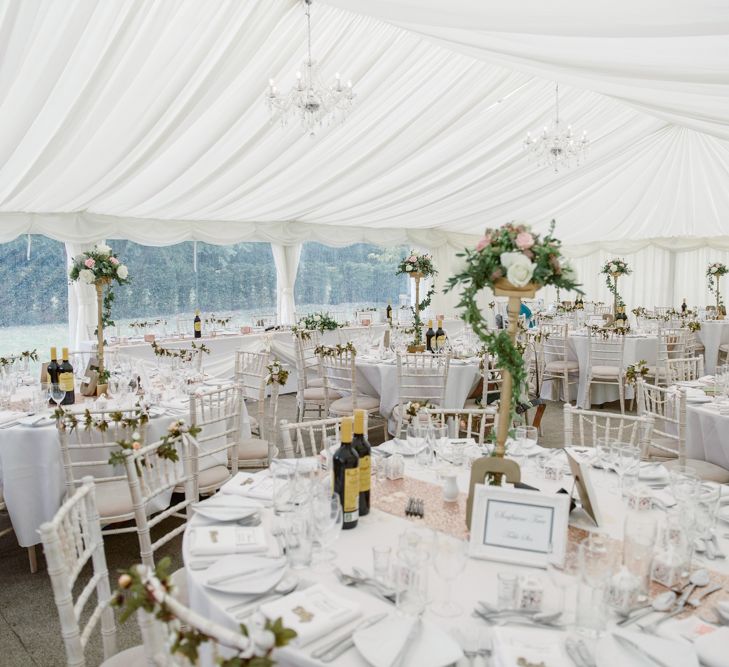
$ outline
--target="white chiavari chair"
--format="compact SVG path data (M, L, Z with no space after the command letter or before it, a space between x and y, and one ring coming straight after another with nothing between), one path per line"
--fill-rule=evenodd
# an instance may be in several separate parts
M326 407L326 398L324 388L324 383L318 358L315 351L322 343L322 337L320 332L315 330L302 330L295 333L297 369L297 421L303 421L306 417L306 413L310 411L316 411L318 417L322 418L322 412Z
M608 385L616 385L618 390L621 413L625 412L625 375L624 354L625 336L617 334L606 337L602 334L591 332L589 338L589 351L586 382L587 386L587 404L591 406L591 389L593 384Z
M326 446L327 437L339 437L340 425L343 417L337 417L318 420L312 420L295 423L290 423L285 420L281 420L280 425L282 453L287 458L299 458L318 455Z
M543 360L542 381L550 380L559 382L563 399L566 403L570 401L570 392L569 388L571 384L579 384L579 365L576 359L570 359L568 340L568 324L550 324L541 326L540 331L542 333L541 350Z
M196 437L198 445L196 474L199 494L211 494L237 473L239 466L238 460L239 446L242 440L241 429L243 406L243 394L241 388L236 385L194 393L190 398L189 424L202 430ZM175 491L184 492L184 487L178 486Z
M483 408L442 409L430 409L424 410L435 422L448 427L448 438L471 438L479 445L483 445L491 431L496 428L497 411L496 407L485 407Z
M234 380L241 388L245 402L255 404L255 410L248 410L252 431L263 437L259 430L259 418L262 422L263 406L265 398L265 380L267 373L267 366L271 360L270 352L255 352L236 350Z
M83 411L79 408L65 410L65 416L57 420L57 427L64 469L66 497L70 497L86 476L91 475L94 480L96 504L102 526L129 521L134 518L134 510L125 475L109 463L110 454L118 449L117 441L132 441L135 433L140 436L137 442L144 443L145 425L140 421L140 410L113 411L105 410ZM104 534L111 534L133 532L133 528L104 529ZM72 426L73 419L77 425Z
M683 358L671 358L666 361L666 383L668 387L679 382L689 382L697 380L704 376L704 368L703 357L687 357Z
M564 412L565 446L595 447L598 438L609 438L614 441L641 447L641 451L646 451L650 440L653 428L653 418L649 416L635 416L599 411L583 410L565 403Z
M655 384L667 386L667 362L671 359L683 358L688 356L686 352L687 330L674 328L662 327L658 333L658 347L656 365L650 365L647 376L654 379Z
M502 379L502 370L496 367L495 357L486 350L480 355L479 366L479 370L481 377L481 394L479 398L468 398L464 407L471 408L485 407L491 402L499 398Z
M392 416L396 421L395 437L400 437L406 415L407 403L414 401L424 403L426 401L438 407L443 407L445 400L445 395L450 364L450 354L397 353L397 373L399 394L398 403L393 410Z
M143 648L139 646L117 653L114 611L110 606L111 592L93 480L92 476L87 476L63 504L52 520L42 525L40 531L56 606L58 611L68 667L83 667L86 663L84 652L93 632L99 624L105 660L102 667L141 667L147 664ZM74 602L74 592L79 576L90 561L92 565L93 575L83 587ZM81 620L85 607L95 592L96 604L84 624Z
M646 457L652 460L661 460L669 470L675 466L685 466L693 470L703 480L725 484L729 483L729 470L707 461L689 458L686 455L686 435L687 413L686 390L682 388L665 388L649 384L638 378L637 382L638 402L638 413L653 419L655 424L654 432L646 449Z
M326 407L329 414L336 416L352 416L355 409L364 409L369 414L377 413L379 409L379 399L359 392L356 385L356 349L324 347L319 349L318 356L324 383Z

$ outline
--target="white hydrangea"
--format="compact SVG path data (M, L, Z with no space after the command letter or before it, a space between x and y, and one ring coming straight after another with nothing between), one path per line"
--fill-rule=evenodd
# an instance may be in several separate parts
M97 244L95 247L95 251L101 254L110 255L112 251L111 247L107 245L103 244Z

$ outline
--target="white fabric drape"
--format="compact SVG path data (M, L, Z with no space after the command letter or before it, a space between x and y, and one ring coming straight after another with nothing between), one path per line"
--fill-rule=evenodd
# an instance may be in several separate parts
M292 325L296 323L295 309L294 290L302 247L300 244L285 246L272 243L272 252L276 268L277 280L277 315L278 323L284 325Z
M93 286L76 281L68 283L69 342L71 350L79 350L82 342L89 340L97 322L97 314L96 293ZM73 257L87 250L91 250L94 244L85 244L65 242L68 268L70 268Z

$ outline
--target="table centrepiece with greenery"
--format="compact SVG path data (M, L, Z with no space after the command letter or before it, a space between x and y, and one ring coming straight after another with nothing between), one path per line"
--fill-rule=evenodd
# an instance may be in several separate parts
M502 380L500 415L495 454L503 458L505 443L526 379L526 374L522 356L516 344L516 334L521 297L532 297L537 289L547 285L551 285L582 294L573 269L561 256L561 241L552 236L556 222L552 219L547 235L541 236L533 232L528 225L508 223L497 229L487 229L475 247L457 255L465 260L465 267L448 280L446 291L462 286L461 297L458 307L464 310L463 318L471 327L495 358L497 367L503 369ZM477 301L478 294L485 288L491 288L496 296L509 296L509 330L491 331Z
M717 319L723 319L724 315L724 306L720 291L720 278L728 273L729 270L725 264L719 262L715 262L708 265L706 272L708 286L709 292L715 295L716 301Z
M401 261L395 275L406 274L415 281L415 304L410 308L413 318L413 341L408 350L415 351L424 351L422 328L422 321L420 313L430 306L431 300L436 290L432 283L424 298L420 301L420 281L425 278L432 277L438 273L433 264L432 256L425 254L420 255L411 250L410 254Z
M330 330L334 330L342 326L332 318L328 312L323 311L318 313L312 313L303 317L299 321L299 327L308 330L317 330L321 332Z
M613 316L617 315L619 306L626 306L618 291L617 285L619 277L630 275L632 271L626 262L621 259L615 258L606 262L601 269L600 273L606 276L606 286L613 295L614 299L613 310Z
M84 252L73 258L69 276L72 282L81 282L95 287L97 296L97 369L98 374L97 391L98 395L105 391L109 376L108 372L104 366L104 327L113 326L115 322L111 321L111 309L114 298L112 286L114 282L120 285L127 284L129 280L127 266L123 264L109 246L104 244L97 244L93 249Z

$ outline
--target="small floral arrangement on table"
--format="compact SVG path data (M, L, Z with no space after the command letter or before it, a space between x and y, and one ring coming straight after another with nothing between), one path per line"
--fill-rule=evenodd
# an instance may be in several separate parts
M632 271L626 262L621 259L615 258L606 262L603 266L600 273L606 276L606 285L609 291L614 295L617 306L624 306L625 304L617 290L617 285L616 278L621 276L630 275Z
M232 317L217 317L213 314L211 314L203 320L206 324L215 325L225 328L232 320Z
M550 285L581 293L574 270L562 257L560 241L553 236L555 223L552 219L547 235L541 236L535 233L527 225L509 223L497 229L487 229L475 248L456 255L465 259L465 268L448 280L446 291L454 290L459 285L463 286L458 307L464 309L463 319L472 326L474 331L496 359L496 366L509 372L513 378L510 417L514 418L523 386L527 378L521 354L506 330L490 331L477 302L477 295L484 288L493 288L504 278L515 287L525 287L530 284L539 287Z
M643 378L649 373L649 368L646 360L639 360L636 364L630 365L626 368L626 382L630 385L635 385L638 378Z
M173 422L168 426L168 431L160 440L160 444L156 451L157 457L175 462L179 460L178 454L175 444L181 439L186 436L194 438L201 432L201 428L193 425L187 425L184 420L180 419ZM132 432L130 440L120 440L115 443L119 446L118 450L111 452L108 463L112 465L119 464L123 465L125 461L125 451L134 450L139 450L142 446L142 438L139 431Z
M333 319L328 312L322 312L309 314L299 320L299 325L305 329L322 331L335 330L342 326Z
M432 256L427 254L418 255L415 251L411 250L410 255L404 258L399 264L395 275L400 275L405 274L411 277L418 276L424 278L435 276L438 273L433 264ZM422 320L420 313L429 307L432 301L432 297L435 293L435 288L432 283L429 290L416 306L409 307L413 317L413 344L417 346L422 344L423 339L422 330Z
M14 364L15 362L23 359L38 361L39 357L37 351L37 347L32 350L27 350L15 355L8 357L0 357L0 368Z
M157 621L165 624L170 634L167 650L173 655L178 654L191 664L198 664L200 647L212 639L209 635L199 630L186 627L175 615L163 599L173 591L169 571L172 563L169 557L164 557L157 564L154 570L137 565L122 573L118 580L118 587L110 603L121 610L120 621L125 622L140 609L154 616ZM295 630L284 627L281 617L271 622L259 615L254 617L247 625L239 624L241 637L248 646L244 651L237 647L230 647L226 654L235 653L229 657L216 659L219 667L272 667L276 664L272 657L275 649L285 646L298 635Z
M266 366L267 371L266 382L267 385L276 385L283 386L287 383L289 376L289 370L284 369L280 361L276 359L270 364Z
M357 351L353 343L350 341L345 344L338 344L331 346L320 345L315 347L314 352L315 356L340 356L347 351L356 357Z
M719 290L719 278L729 273L729 269L724 263L716 262L708 265L706 273L709 292L715 295L718 306L723 306L723 302Z
M198 345L194 342L191 343L191 349L179 348L181 349L169 349L161 346L153 340L150 344L155 355L159 357L172 358L177 358L184 362L188 362L192 361L195 355L210 354L210 349L203 343Z

